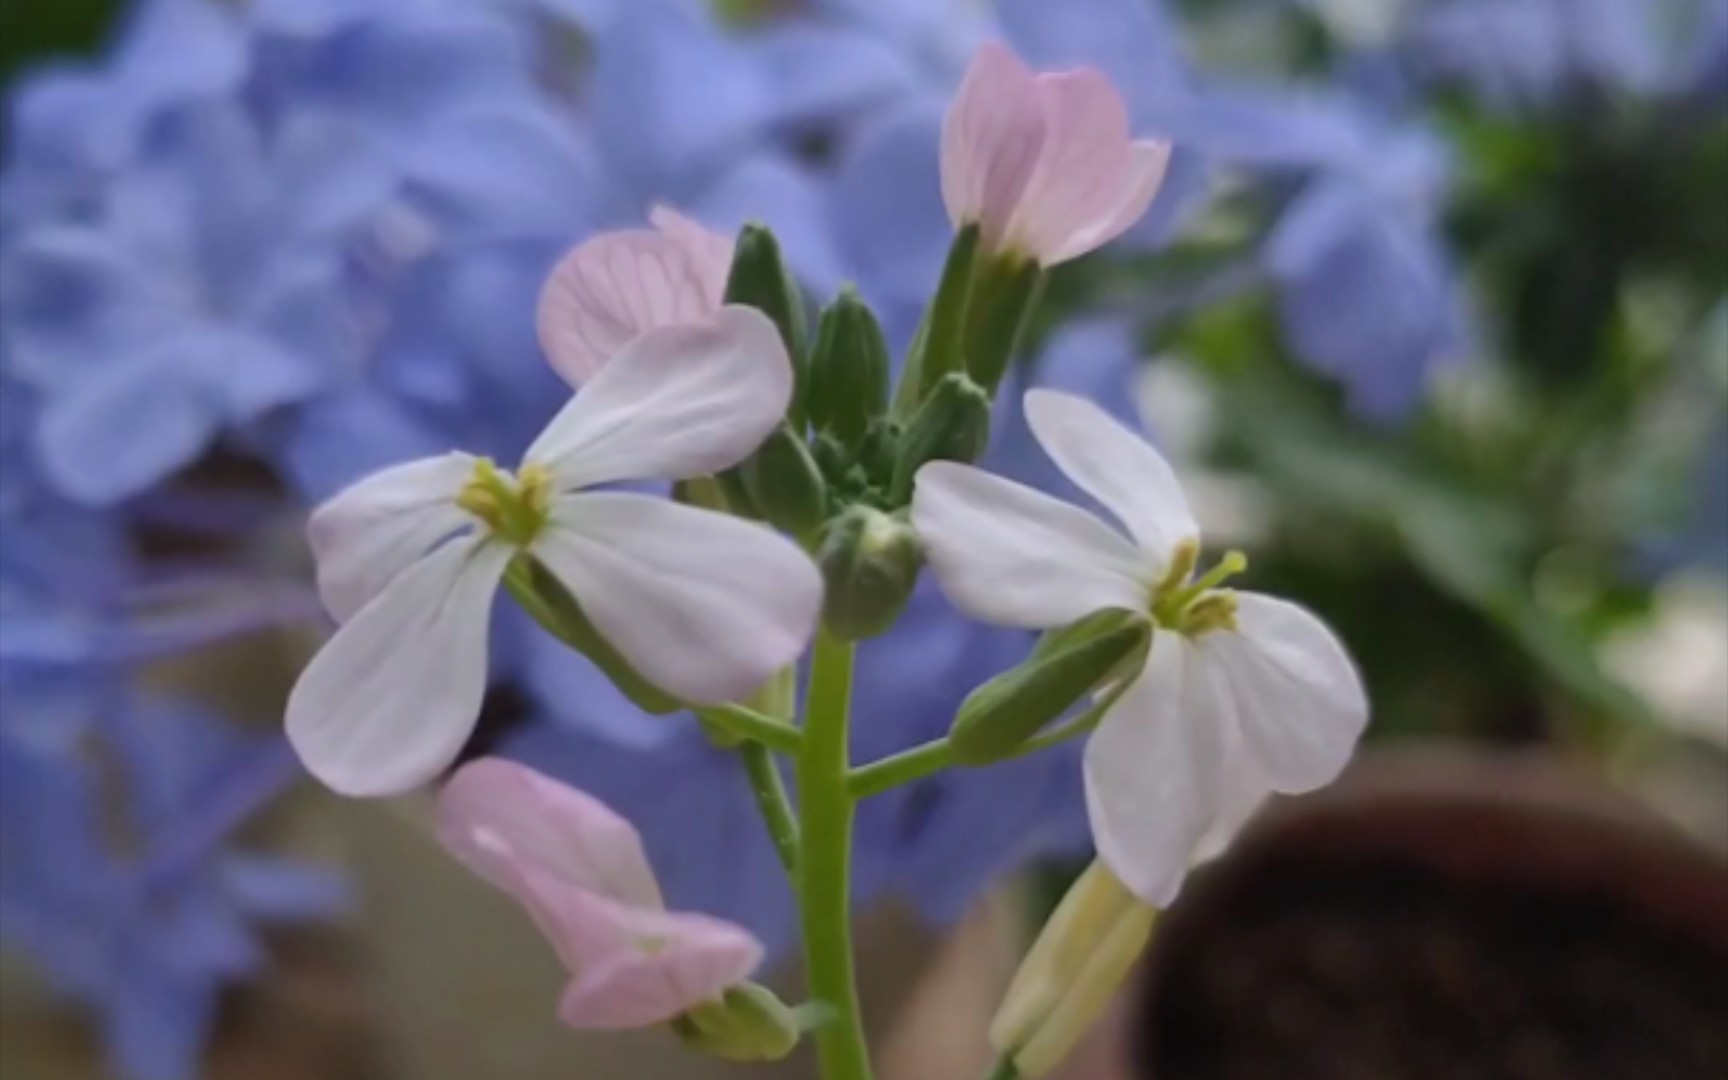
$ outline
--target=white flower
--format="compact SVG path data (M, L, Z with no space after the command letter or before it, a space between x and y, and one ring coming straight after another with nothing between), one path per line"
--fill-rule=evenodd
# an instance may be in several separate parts
M514 477L484 460L457 452L388 469L350 487L314 513L309 529L321 596L340 628L303 672L288 702L287 733L307 767L329 787L353 795L389 794L426 782L449 765L471 733L486 685L488 624L493 595L512 557L529 552L577 599L592 624L642 676L682 700L705 705L744 697L801 654L822 604L820 574L792 542L751 522L645 495L584 489L613 482L710 474L741 461L782 421L792 390L792 367L773 323L755 310L728 306L705 320L653 330L631 341L582 387L533 444Z
M1310 613L1285 601L1215 587L1245 564L1234 554L1195 581L1199 531L1172 470L1154 449L1087 400L1036 389L1025 396L1025 412L1035 437L1063 472L1116 517L1128 536L1084 510L969 466L938 462L918 473L911 517L940 584L955 606L981 621L1024 628L1060 627L1107 607L1148 612L1159 626L1145 669L1120 695L1086 746L1085 775L1090 818L1100 855L1138 896L1160 907L1170 902L1209 830L1237 825L1268 792L1302 792L1327 784L1340 772L1367 720L1367 703L1354 667L1331 632Z

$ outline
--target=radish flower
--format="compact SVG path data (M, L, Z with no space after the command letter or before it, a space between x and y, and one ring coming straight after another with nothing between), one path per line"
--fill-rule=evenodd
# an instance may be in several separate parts
M461 767L439 795L437 832L446 850L479 876L523 905L572 976L557 1010L563 1023L582 1030L613 1030L643 1027L669 1021L703 1004L714 1002L747 979L763 959L763 945L744 927L702 914L667 911L635 828L599 801L514 762L486 757Z
M918 474L911 516L942 590L959 609L985 622L1024 628L1054 628L1110 607L1148 613L1157 627L1146 666L1121 692L1087 745L1084 762L1089 815L1100 856L1134 893L1155 906L1169 903L1209 831L1238 824L1268 792L1298 793L1325 785L1340 772L1367 720L1367 702L1358 676L1339 642L1316 617L1289 602L1217 587L1246 564L1234 552L1196 580L1200 533L1173 472L1154 449L1087 400L1036 389L1025 396L1025 414L1040 445L1071 480L1110 511L1128 535L1073 505L969 466L943 462L926 465Z
M1093 68L1037 75L1005 47L991 43L980 48L942 125L941 188L949 217L957 228L977 223L985 249L1026 257L1046 267L1086 254L1120 235L1144 215L1163 180L1171 150L1167 141L1131 140L1126 108L1107 78Z
M736 700L754 691L801 653L821 608L821 575L795 544L755 523L641 494L584 490L612 482L711 474L743 460L782 421L792 390L791 363L771 322L755 310L728 306L705 320L648 332L629 344L573 397L530 448L514 476L483 459L456 452L391 468L356 483L313 513L309 528L322 600L341 627L304 670L287 703L287 733L307 767L328 786L349 795L387 795L421 784L448 767L472 731L486 684L488 623L492 600L507 565L517 555L530 554L570 591L594 626L645 679L681 700L701 705Z
M662 205L650 212L651 230L623 230L596 235L576 247L557 264L541 293L537 318L539 339L554 369L573 386L580 386L632 339L648 330L706 318L721 308L733 253L734 241Z

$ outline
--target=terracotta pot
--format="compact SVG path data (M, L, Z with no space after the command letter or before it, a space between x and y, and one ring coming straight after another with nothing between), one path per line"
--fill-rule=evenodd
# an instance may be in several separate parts
M1159 927L1142 979L1115 1028L1112 1054L1072 1080L1120 1076L1137 1080L1512 1078L1516 1080L1624 1080L1631 1077L1719 1080L1728 1070L1728 860L1678 833L1635 801L1578 769L1534 756L1428 751L1369 757L1329 792L1276 806L1244 834L1223 860L1199 871Z

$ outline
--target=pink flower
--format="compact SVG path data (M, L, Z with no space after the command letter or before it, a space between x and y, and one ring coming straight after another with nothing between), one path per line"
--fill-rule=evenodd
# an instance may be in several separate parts
M763 960L763 945L743 927L701 914L667 912L635 828L599 801L516 763L488 757L462 767L443 789L438 806L438 835L444 847L467 867L521 903L550 942L572 976L560 1002L559 1017L571 1027L588 1030L614 1030L649 1026L668 1021L744 982Z
M541 294L537 319L539 339L554 369L574 387L584 382L628 342L647 330L706 318L721 307L733 252L733 241L664 206L655 206L649 217L654 229L607 232L588 239L569 252L554 269Z
M941 172L944 201L955 227L978 223L987 250L1014 252L1048 267L1090 252L1121 234L1146 212L1164 177L1170 151L1168 142L1130 139L1126 109L1107 77L1092 69L1036 74L1004 47L991 43L981 47L943 124Z

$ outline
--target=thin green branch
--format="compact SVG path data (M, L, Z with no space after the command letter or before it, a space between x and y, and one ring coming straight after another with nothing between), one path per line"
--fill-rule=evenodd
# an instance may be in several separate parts
M798 826L780 773L772 751L759 742L746 741L738 747L755 800L780 859L788 874L795 877L800 859Z
M804 744L804 735L799 729L786 722L737 704L696 707L692 709L701 720L744 741L755 742L774 750L793 755L799 754Z

